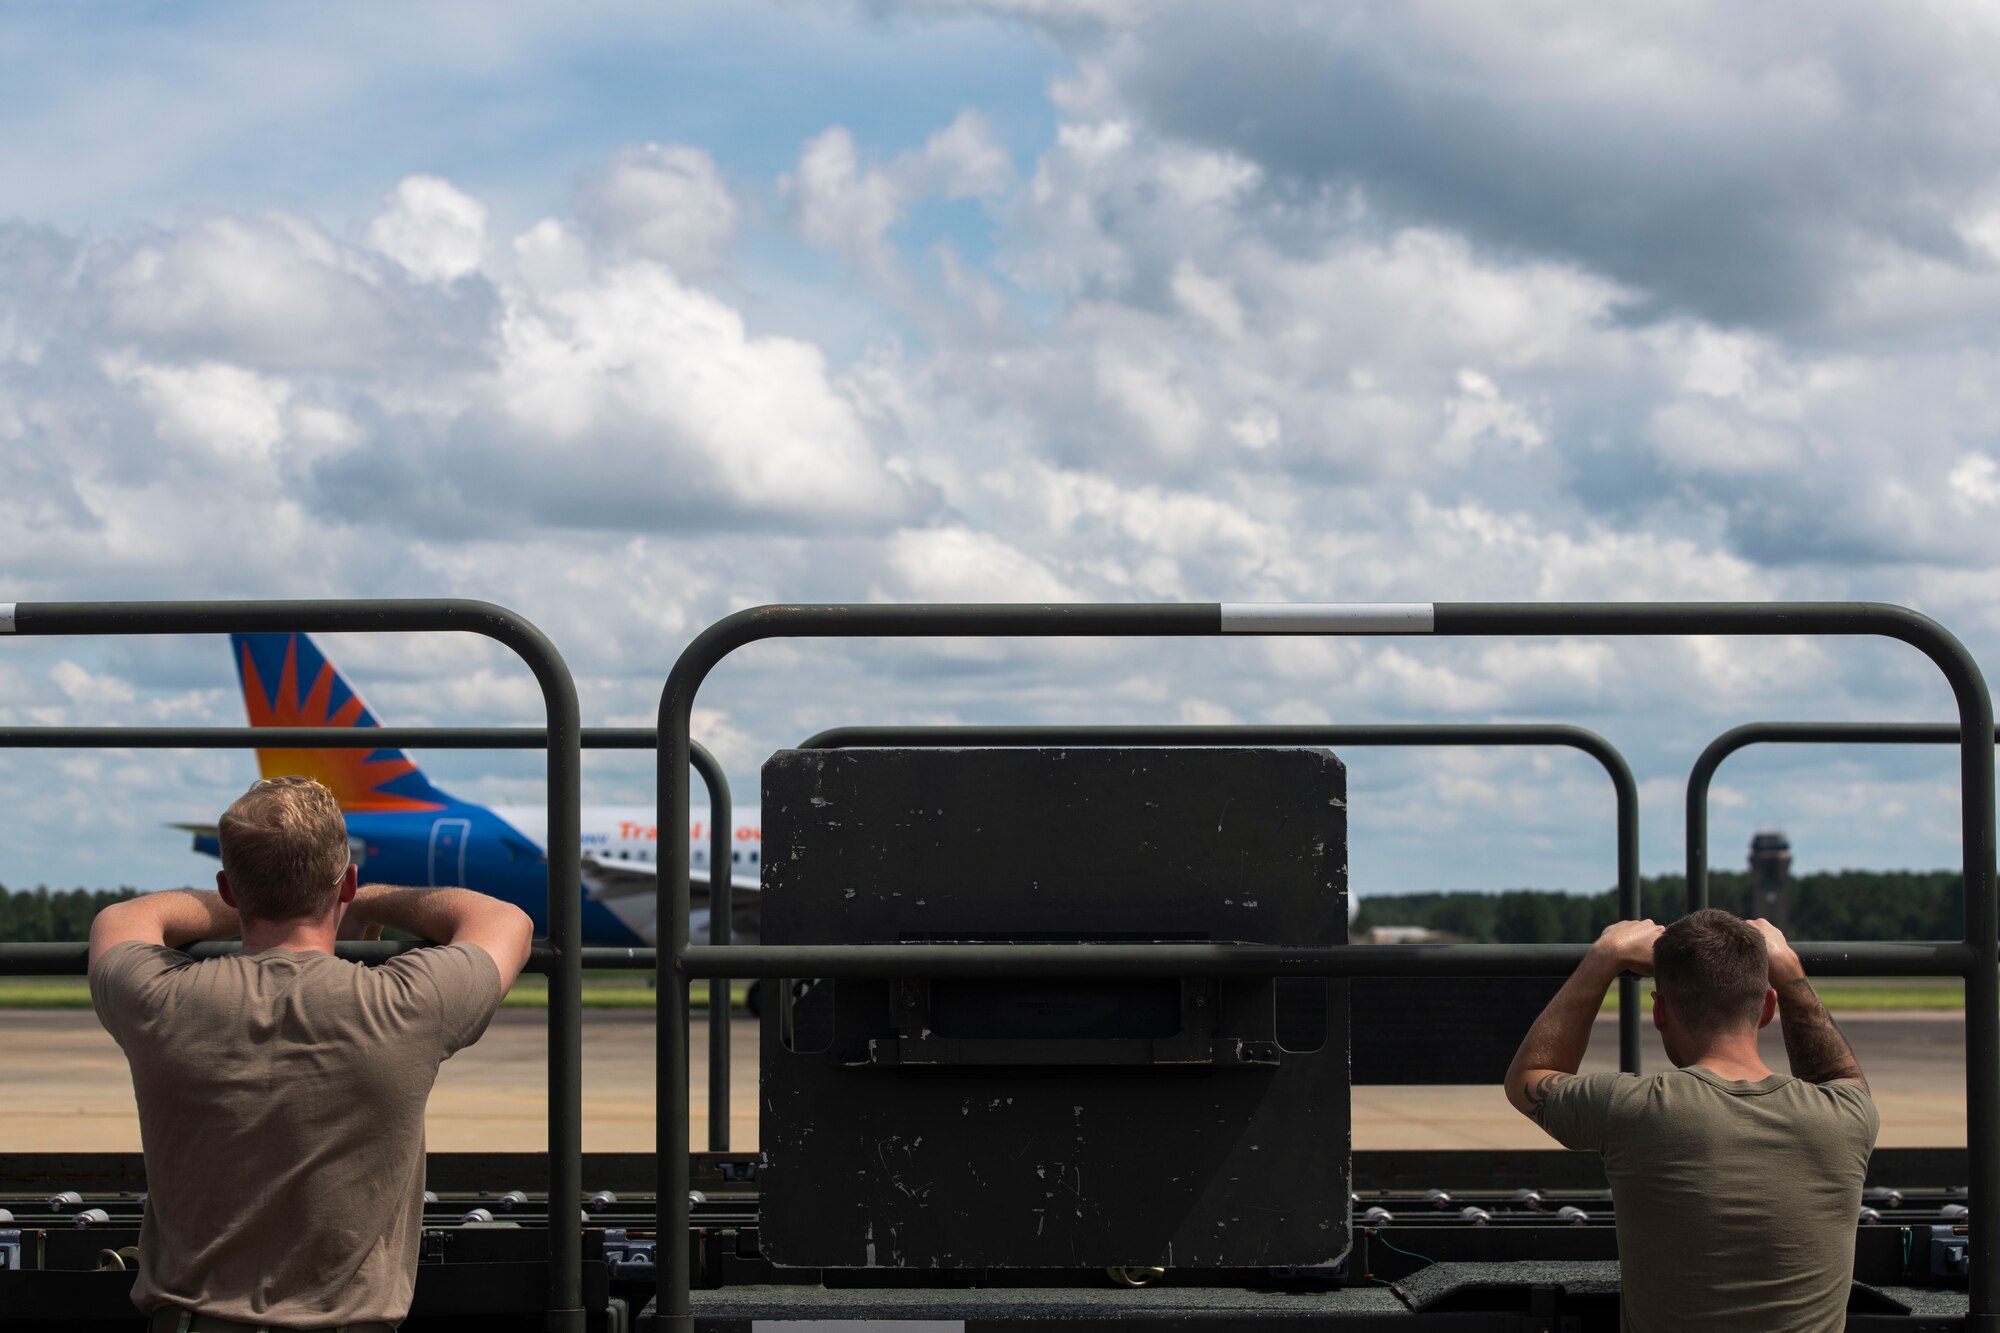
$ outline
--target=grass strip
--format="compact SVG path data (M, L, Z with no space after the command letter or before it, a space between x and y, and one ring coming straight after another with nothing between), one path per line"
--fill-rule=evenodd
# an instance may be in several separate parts
M1815 988L1833 1013L1912 1011L1959 1012L1963 1007L1963 984L1947 978L1842 979L1815 981ZM90 1009L88 986L80 977L0 978L0 1009ZM656 999L647 973L595 971L586 974L582 995L583 1007L591 1009L654 1009ZM521 978L502 1004L510 1008L546 1008L547 978L532 975ZM708 983L697 980L690 985L691 1008L706 1011L708 1001ZM731 990L733 1006L740 1010L744 1005L748 982L734 982ZM1617 1012L1618 990L1614 986L1605 998L1602 1012ZM1643 996L1651 994L1651 981L1642 981L1642 1007L1651 1009Z
M1814 988L1830 1011L1837 1015L1847 1012L1914 1011L1959 1012L1963 1011L1963 983L1951 978L1840 978L1813 981ZM1606 996L1600 1012L1612 1013L1618 1010L1619 988L1613 986ZM1641 1010L1649 1011L1653 985L1650 979L1641 979Z

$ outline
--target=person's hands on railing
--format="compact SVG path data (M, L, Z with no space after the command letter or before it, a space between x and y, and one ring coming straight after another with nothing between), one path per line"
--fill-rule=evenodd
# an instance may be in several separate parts
M1803 978L1805 974L1802 962L1781 930L1768 920L1759 917L1748 922L1764 936L1769 960L1769 985L1780 992L1789 983Z
M1644 920L1616 922L1605 928L1591 946L1591 953L1597 961L1607 966L1612 975L1628 972L1641 976L1652 976L1654 944L1665 929L1648 918Z

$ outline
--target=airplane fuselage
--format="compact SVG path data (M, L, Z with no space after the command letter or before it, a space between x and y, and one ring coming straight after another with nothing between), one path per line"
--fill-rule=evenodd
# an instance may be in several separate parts
M464 885L517 904L534 919L538 937L547 934L547 811L539 807L483 807L463 802L436 812L347 812L346 820L361 881L426 886ZM660 849L653 810L642 807L591 807L582 811L581 848L587 861L631 866L635 873L656 871ZM652 892L628 892L613 896L595 891L596 874L587 867L584 873L583 941L586 945L653 946L657 941L657 902ZM755 878L761 865L760 813L753 807L738 811L731 834L733 864L729 869L738 880ZM691 818L692 869L700 876L711 870L707 810L696 808ZM694 939L708 940L707 910L701 907L690 924Z

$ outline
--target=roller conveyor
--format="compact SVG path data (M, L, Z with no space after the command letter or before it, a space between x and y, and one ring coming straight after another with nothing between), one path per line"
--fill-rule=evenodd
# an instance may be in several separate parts
M1095 1270L979 1269L925 1272L784 1268L761 1253L755 1154L695 1154L687 1247L698 1329L735 1333L746 1320L824 1318L899 1320L951 1313L971 1330L1031 1320L1046 1330L1072 1320L1098 1327L1168 1323L1179 1329L1255 1325L1339 1328L1351 1324L1515 1328L1529 1306L1561 1312L1579 1328L1616 1327L1615 1210L1592 1161L1575 1153L1356 1153L1348 1213L1356 1241L1346 1264L1322 1269ZM130 1186L135 1154L18 1156L0 1186L0 1256L0 1308L33 1313L36 1326L74 1330L131 1326L127 1299L145 1199ZM417 1302L409 1330L515 1327L492 1313L497 1292L532 1293L543 1275L548 1203L534 1154L434 1156L431 1177L450 1186L427 1195ZM1864 1203L1874 1214L1858 1222L1854 1328L1954 1328L1965 1309L1962 1242L1969 1209L1965 1187L1940 1181L1965 1164L1961 1151L1884 1149L1876 1154ZM656 1290L659 1254L649 1159L630 1154L585 1158L586 1282L602 1295L588 1326L604 1330L642 1329ZM24 1179L66 1171L60 1182ZM486 1171L489 1187L469 1185Z

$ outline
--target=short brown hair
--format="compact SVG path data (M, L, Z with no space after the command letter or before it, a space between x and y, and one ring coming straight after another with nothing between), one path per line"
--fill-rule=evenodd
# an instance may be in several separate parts
M1756 1024L1769 983L1768 953L1763 935L1754 927L1725 910L1711 908L1689 913L1667 926L1654 945L1655 985L1682 1026L1699 1033L1718 1033Z
M351 858L346 828L337 800L327 788L309 777L287 776L258 781L223 813L217 828L223 868L242 915L262 921L315 920L329 912L337 901L339 885Z

